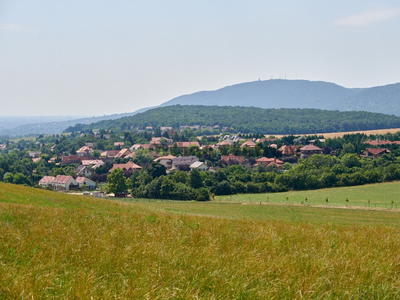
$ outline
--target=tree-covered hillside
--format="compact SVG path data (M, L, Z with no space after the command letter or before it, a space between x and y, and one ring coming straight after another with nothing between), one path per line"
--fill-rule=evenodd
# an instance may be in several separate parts
M148 126L155 128L163 126L170 126L176 128L187 125L215 126L228 127L234 132L272 134L303 134L346 131L368 130L394 128L400 128L400 117L382 114L359 111L360 112L350 111L346 112L311 109L264 109L252 107L212 106L185 106L177 105L157 108L133 116L112 120L103 121L87 125L79 124L67 128L64 132L75 132L85 130L96 130L105 129L117 132L134 128L144 128Z

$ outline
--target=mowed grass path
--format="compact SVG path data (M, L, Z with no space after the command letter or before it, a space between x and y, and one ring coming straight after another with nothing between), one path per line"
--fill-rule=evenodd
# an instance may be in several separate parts
M358 186L346 187L341 187L325 189L302 191L293 191L281 193L247 194L241 194L229 196L216 196L217 201L245 203L257 203L261 202L268 203L272 203L314 205L319 205L342 206L348 207L353 206L357 207L384 208L396 208L400 209L400 182L396 181L397 182L382 183ZM328 202L325 201L328 197ZM346 199L350 200L347 203Z
M278 205L248 205L221 203L169 202L122 202L67 195L12 185L0 184L0 299L37 299L50 298L75 299L317 299L400 299L400 231L396 212L337 209ZM372 224L370 218L380 223Z

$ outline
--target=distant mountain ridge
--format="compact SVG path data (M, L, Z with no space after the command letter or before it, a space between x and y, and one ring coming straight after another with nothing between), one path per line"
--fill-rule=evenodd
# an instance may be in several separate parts
M180 104L181 105L204 105L233 106L251 106L263 108L310 108L328 110L353 111L365 111L389 114L394 114L400 116L400 83L383 86L368 88L346 88L333 83L318 81L296 80L269 80L244 83L229 86L213 91L204 91L186 95L182 95L160 105L165 106Z
M55 121L50 122L45 120L42 122L33 123L14 126L9 125L8 127L0 128L0 135L8 135L13 136L20 135L49 134L59 134L63 132L67 127L73 126L77 124L89 124L105 120L112 120L130 116L143 112L154 107L140 109L134 112L128 113L116 114L108 115L93 117L88 117L76 119L69 120Z
M112 120L141 113L153 108L176 105L201 105L234 106L268 108L302 108L347 111L365 111L400 116L400 83L368 88L348 88L332 83L320 81L296 80L288 80L276 79L274 80L258 81L236 84L213 91L202 91L174 98L158 106L143 108L133 112L58 122L24 125L5 130L0 130L0 135L16 135L37 134L41 133L48 134L60 133L65 129L76 124L89 124L104 120Z

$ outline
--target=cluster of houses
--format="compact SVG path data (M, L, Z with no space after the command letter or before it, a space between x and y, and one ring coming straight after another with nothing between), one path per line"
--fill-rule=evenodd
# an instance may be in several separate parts
M55 176L57 177L49 176L44 176L39 182L39 186L46 188L50 186L53 190L60 191L67 191L76 190L84 188L90 190L96 189L96 183L93 181L83 176L78 176L75 180L72 176L60 175Z
M201 146L197 141L193 142L179 142L175 143L169 139L153 137L149 144L136 144L129 148L124 148L124 142L118 142L114 143L115 150L108 150L101 153L99 158L92 158L94 143L88 143L77 151L75 155L70 155L61 157L60 165L78 164L79 165L75 170L78 177L75 179L71 176L59 175L55 177L49 176L45 176L40 180L39 185L45 187L50 186L52 189L60 191L67 191L85 188L91 190L96 189L96 183L88 178L96 168L100 167L108 160L113 160L116 158L133 158L137 149L145 149L149 150L155 161L165 166L168 171L175 170L183 170L187 171L195 169L202 171L216 171L209 165L200 161L198 157L189 155L179 156L175 156L170 154L166 156L161 156L155 151L158 146L162 145L171 149L176 147L185 153L189 148L194 146L200 149L207 147L212 149L216 149L227 146L234 146L241 140L238 136L226 135L219 142L214 145L209 145ZM299 156L301 158L306 158L316 154L322 154L324 150L312 144L315 141L309 141L309 144L303 147L292 145L284 145L277 149L277 145L273 143L276 139L268 138L246 140L240 147L254 148L258 142L270 142L269 147L276 148L278 153L283 157ZM279 169L283 170L283 161L275 158L262 157L257 160L253 167L275 165ZM125 171L136 171L143 168L130 160L126 163L113 165L109 172L118 169ZM372 158L379 157L385 153L390 153L389 149L367 148L361 157ZM229 164L245 164L245 157L232 154L221 156L221 160ZM367 141L363 143L375 146L395 143L400 145L400 142L380 141ZM33 161L40 159L41 151L30 151L29 154ZM57 158L51 158L48 163L55 163ZM167 126L164 130L169 130Z

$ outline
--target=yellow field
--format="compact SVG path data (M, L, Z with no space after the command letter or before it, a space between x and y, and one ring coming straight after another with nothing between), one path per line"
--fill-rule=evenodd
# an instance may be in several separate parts
M317 133L317 135L322 135L326 138L329 138L342 137L347 134L350 134L363 133L367 135L374 135L390 133L395 133L400 131L400 128L394 128L392 129L382 129L378 130L360 131L344 132L324 133ZM272 135L278 138L280 138L288 135ZM270 135L265 135L265 137L270 137Z

